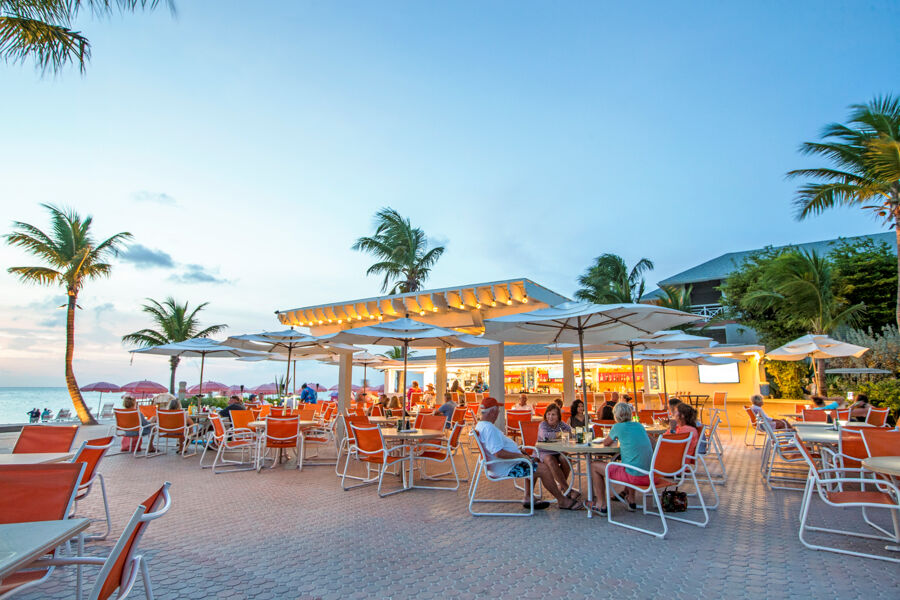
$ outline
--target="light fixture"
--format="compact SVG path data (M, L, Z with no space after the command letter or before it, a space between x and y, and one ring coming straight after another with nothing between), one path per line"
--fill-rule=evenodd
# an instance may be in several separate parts
M432 310L432 312L438 312L439 309L437 307L433 307Z
M420 316L424 316L425 315L425 311L423 310L422 309L419 313Z
M342 319L338 319L337 323L340 324L342 324Z
M313 321L308 321L308 326L312 326L313 325Z
M524 295L521 301L523 303L527 303L528 301L528 297Z
M320 324L323 324L323 322L324 321L320 320L319 319L318 324L322 325Z
M378 315L378 320L381 321L383 320L383 315Z
M476 303L475 309L479 309L483 306L479 303Z
M512 305L513 303L512 299L508 299L506 302L507 305Z
M333 322L333 319L328 319L328 322L329 324Z
M729 357L733 354L731 353L713 353L715 354L711 354L711 356L716 357Z

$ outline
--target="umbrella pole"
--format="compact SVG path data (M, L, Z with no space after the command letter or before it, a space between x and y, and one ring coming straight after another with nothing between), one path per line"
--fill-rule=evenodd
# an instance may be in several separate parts
M587 404L587 392L586 377L583 342L583 329L580 325L580 317L579 319L579 343L580 359L582 382L582 400L585 412L585 428L590 427L590 411Z
M366 395L366 381L367 363L363 363L364 368L363 389L363 396L365 399Z
M666 403L668 403L669 398L667 390L667 383L665 365L665 360L660 362L663 377L664 387L664 394L666 399ZM667 409L667 405L662 407L663 409Z
M292 344L288 346L287 369L284 385L283 391L286 396L289 383L290 381L291 355L293 346Z
M637 411L638 407L636 391L636 376L634 356L634 347L631 343L629 345L631 364L632 379L633 395L633 399L635 407L635 411Z
M296 367L297 361L295 360L294 359L293 364L293 394L296 395L296 383L297 379L296 374Z
M200 414L200 404L202 400L203 390L202 391L204 369L205 361L205 353L201 353L201 364L200 379L199 392L197 404L197 413Z
M103 392L101 390L98 403L98 413L97 411L98 416L99 416L102 410L102 394Z
M404 341L403 358L403 375L402 398L404 429L407 429L406 425L408 425L407 420L408 415L406 406L407 398L407 369L408 347L408 341Z

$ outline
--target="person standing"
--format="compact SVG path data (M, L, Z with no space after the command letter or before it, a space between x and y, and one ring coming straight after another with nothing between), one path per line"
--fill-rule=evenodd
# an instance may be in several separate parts
M316 394L314 390L309 387L307 383L303 383L301 387L301 393L300 398L301 402L306 403L316 403Z
M484 382L481 374L479 373L477 376L477 380L475 385L473 391L477 393L484 393L489 391L489 385Z

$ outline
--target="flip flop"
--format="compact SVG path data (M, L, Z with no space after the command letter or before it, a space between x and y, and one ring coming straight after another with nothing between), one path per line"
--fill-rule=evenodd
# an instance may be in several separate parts
M564 506L558 503L559 509L564 510L577 511L584 510L584 506L583 503L577 502L573 500L569 506Z

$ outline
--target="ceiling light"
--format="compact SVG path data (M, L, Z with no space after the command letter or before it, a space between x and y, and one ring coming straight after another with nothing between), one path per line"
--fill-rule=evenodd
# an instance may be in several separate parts
M506 301L507 306L508 305L512 305L513 303L514 302L510 299Z
M475 307L476 309L480 309L481 308L481 304L479 303L477 303Z

